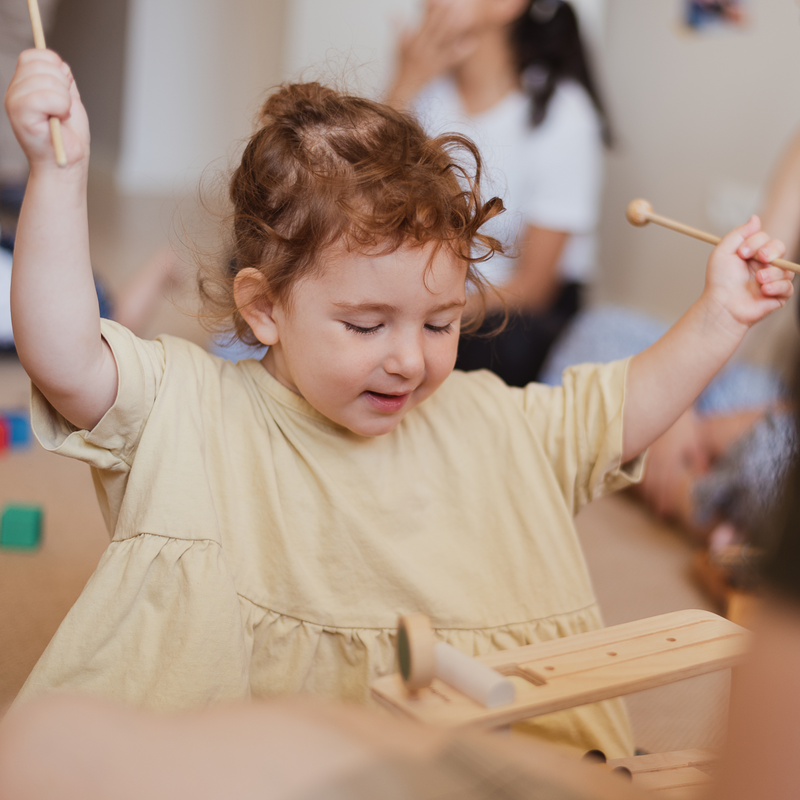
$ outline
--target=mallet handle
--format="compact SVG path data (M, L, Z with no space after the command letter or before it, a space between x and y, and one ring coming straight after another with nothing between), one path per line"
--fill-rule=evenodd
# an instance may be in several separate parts
M60 121L57 117L51 116L49 122L52 142L54 147L56 162L60 167L67 167L67 160L61 130ZM39 9L37 0L28 0L28 6L33 32L34 44L37 49L46 49L44 33Z
M645 215L648 221L705 242L714 245L720 242L720 237L708 233L652 212L647 212ZM800 265L783 259L778 258L771 262L774 266L800 274Z
M647 214L649 221L667 228L713 245L719 244L721 238L711 234L651 212Z

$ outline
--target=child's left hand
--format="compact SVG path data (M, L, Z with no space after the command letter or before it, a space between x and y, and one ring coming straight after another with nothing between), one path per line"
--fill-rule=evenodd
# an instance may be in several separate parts
M747 223L729 232L714 249L708 261L705 287L702 298L716 320L726 326L749 327L786 303L793 293L792 272L770 265L771 261L784 255L785 247L782 242L770 238L768 234L760 230L761 223L757 216L753 216Z

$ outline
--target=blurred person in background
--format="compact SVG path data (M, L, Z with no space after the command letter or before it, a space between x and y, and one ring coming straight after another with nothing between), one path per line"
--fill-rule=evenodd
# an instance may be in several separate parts
M489 313L477 336L461 338L457 369L492 369L509 384L522 386L536 379L549 347L581 305L584 286L593 276L595 257L595 231L601 185L603 145L610 143L610 126L581 39L574 9L562 0L428 0L420 27L400 38L398 67L387 96L389 104L414 111L432 135L454 130L474 140L484 157L489 186L486 196L501 196L507 211L487 225L485 232L503 242L508 252L480 266L482 273L499 291L490 302ZM510 322L498 336L486 336L501 325L508 305Z

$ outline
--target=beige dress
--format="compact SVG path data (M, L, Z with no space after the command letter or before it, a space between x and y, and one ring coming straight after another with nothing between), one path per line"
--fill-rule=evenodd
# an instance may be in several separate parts
M198 707L220 700L304 692L368 703L370 681L395 669L394 633L398 614L419 611L429 614L439 636L469 654L480 654L595 629L602 624L572 519L582 505L637 478L620 468L625 362L577 367L565 373L563 389L535 385L512 390L490 373L453 373L433 396L408 414L392 434L366 439L337 426L275 380L258 361L227 362L173 336L145 342L115 323L103 321L103 333L117 360L120 378L116 402L92 431L76 430L33 388L32 414L36 434L46 448L90 463L98 496L113 541L21 691L20 700L54 690L82 691L156 709ZM623 706L616 700L555 714L534 723L548 738L584 748L599 747L612 757L630 753L631 741Z

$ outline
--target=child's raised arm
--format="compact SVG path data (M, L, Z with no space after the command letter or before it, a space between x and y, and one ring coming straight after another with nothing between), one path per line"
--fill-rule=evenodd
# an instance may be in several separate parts
M92 428L113 404L117 389L117 373L113 355L101 337L99 311L90 262L86 195L89 152L89 130L86 115L68 66L54 53L43 49L22 52L5 101L11 124L30 164L30 175L17 230L12 273L11 302L15 345L22 364L37 387L66 419L81 428ZM66 168L56 166L48 119L51 115L60 118L67 159Z
M783 255L785 246L761 231L759 217L752 217L748 223L733 230L722 239L709 258L703 293L684 316L657 342L631 359L627 378L624 420L623 462L635 457L671 426L690 405L734 352L751 325L785 304L792 294L792 273L768 264Z

